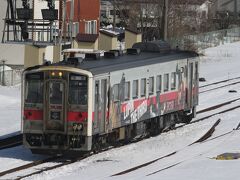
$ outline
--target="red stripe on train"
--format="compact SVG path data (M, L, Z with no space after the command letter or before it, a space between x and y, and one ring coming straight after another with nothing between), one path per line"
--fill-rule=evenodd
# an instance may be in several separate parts
M43 110L24 110L24 116L26 120L31 120L29 121L38 120L43 120Z
M86 112L75 112L69 111L67 114L67 120L70 122L82 122L88 118L88 113Z
M154 96L147 99L136 99L133 103L134 109L136 109L146 100L147 100L147 104L149 107L151 103L152 104L156 105L158 100L156 96ZM178 97L178 92L171 92L169 93L161 94L159 99L161 103L177 99ZM122 112L124 112L128 103L124 103L126 104L122 104L121 108Z
M170 92L172 93L168 93L160 95L160 102L165 102L177 99L178 95L178 92Z

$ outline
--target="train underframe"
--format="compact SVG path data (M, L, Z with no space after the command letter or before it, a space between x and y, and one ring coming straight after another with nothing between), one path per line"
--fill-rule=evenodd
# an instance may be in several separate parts
M149 119L125 126L114 129L109 133L101 134L96 134L92 136L84 136L77 132L74 134L68 135L70 134L50 133L45 134L35 133L24 133L24 143L30 148L33 153L40 154L54 154L79 155L91 151L99 151L104 148L111 146L128 143L136 140L152 136L156 136L162 132L170 130L174 128L177 123L189 123L196 114L196 109L194 106L193 109L189 111L179 111Z

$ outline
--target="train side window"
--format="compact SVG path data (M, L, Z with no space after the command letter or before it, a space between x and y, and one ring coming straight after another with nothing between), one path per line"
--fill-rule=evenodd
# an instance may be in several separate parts
M138 98L138 80L134 80L133 82L132 89L132 98L134 99Z
M68 98L69 104L82 105L87 105L88 101L88 78L85 76L77 74L70 74L69 77L69 96Z
M99 101L99 83L98 79L95 83L95 103L98 103Z
M164 74L164 92L168 91L169 89L169 74Z
M125 100L129 100L130 98L130 82L125 82L124 94L124 98Z
M144 79L141 79L141 90L140 88L141 92L141 97L147 96L146 95L146 78L142 78Z
M115 84L113 87L113 95L114 101L119 101L119 84Z
M152 95L154 92L154 77L150 77L149 80L149 95Z
M172 72L174 73L171 73L171 90L175 90L176 88L176 72Z
M162 86L162 76L160 75L158 75L156 79L156 88L157 92L161 92Z

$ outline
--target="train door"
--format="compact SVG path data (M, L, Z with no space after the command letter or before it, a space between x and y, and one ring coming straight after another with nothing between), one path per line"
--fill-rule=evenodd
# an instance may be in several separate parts
M106 122L107 117L106 116L107 112L106 111L107 107L106 109L107 105L107 81L108 80L104 79L102 80L101 81L101 111L102 109L101 118L102 120L100 124L100 132L105 132Z
M182 61L179 61L177 65L177 78L178 84L177 82L178 86L178 104L180 109L184 108L186 106L187 102L187 96L186 98L187 94L186 92L187 86L187 73L186 62Z
M193 60L189 59L188 62L188 66L187 70L188 68L187 77L188 84L187 87L188 85L187 92L187 102L188 108L194 107L193 106L193 92L194 82L193 78L194 72L194 67Z
M106 132L106 124L107 116L106 118L107 112L107 98L108 100L107 91L107 79L102 79L100 80L96 80L95 83L95 90L94 115L94 129L100 133L102 133Z
M198 105L198 101L199 87L199 79L198 81L199 77L199 74L198 69L199 71L198 62L195 62L195 71L194 69L195 73L194 77L195 75L194 79L195 83L194 81L194 89L193 87L194 91L194 96L193 94L194 98L194 105Z
M66 94L65 93L66 83L63 81L62 81L51 80L46 83L46 98L45 103L47 103L45 106L45 117L44 130L47 132L65 132L65 105L64 107L65 102L65 98Z

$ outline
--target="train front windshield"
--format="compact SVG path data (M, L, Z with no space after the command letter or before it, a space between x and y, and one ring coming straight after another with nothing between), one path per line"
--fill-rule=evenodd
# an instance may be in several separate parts
M69 103L72 104L83 105L87 105L87 95L88 91L87 82L87 77L82 75L72 74L70 74L69 81Z
M43 73L35 73L31 74L27 74L26 77L26 81L25 102L28 103L43 103Z
M64 88L63 83L59 82L50 82L50 89L49 87L50 93L50 104L62 104L63 100Z

